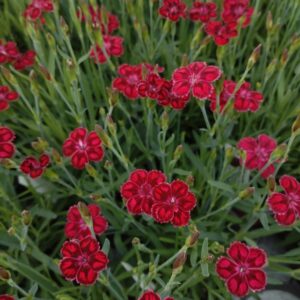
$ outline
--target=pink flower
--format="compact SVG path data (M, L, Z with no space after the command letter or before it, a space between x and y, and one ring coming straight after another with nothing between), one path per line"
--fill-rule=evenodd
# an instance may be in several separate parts
M245 167L250 170L254 170L255 169L260 170L264 169L261 176L266 179L275 172L275 168L273 164L272 164L267 167L266 166L270 159L271 155L277 146L276 141L272 138L264 134L260 134L257 138L250 137L246 137L240 140L237 146L240 149L246 151L246 156Z
M159 93L164 83L164 79L159 76L158 74L154 73L150 73L146 76L145 80L141 80L138 85L138 92L141 97L148 97L152 99L157 99Z
M214 90L213 83L221 77L222 72L218 67L214 66L209 66L204 62L194 62L187 66L179 68L175 70L172 76L173 86L172 91L175 96L182 97L187 96L191 93L195 97L201 100L206 99L212 94Z
M0 126L0 160L6 158L10 158L14 155L15 151L15 147L13 143L13 141L15 138L15 133L10 129L8 127Z
M287 226L294 224L296 220L300 218L300 184L293 176L283 175L279 181L281 186L285 193L274 192L270 195L267 201L268 205L270 209L275 215L275 219L280 225Z
M250 291L255 292L261 291L265 288L267 283L266 274L262 269L267 263L267 255L262 249L254 247L250 247L240 242L233 242L227 250L227 255L230 257L221 256L216 263L216 271L220 278L226 282L226 287L230 293L238 297L245 297Z

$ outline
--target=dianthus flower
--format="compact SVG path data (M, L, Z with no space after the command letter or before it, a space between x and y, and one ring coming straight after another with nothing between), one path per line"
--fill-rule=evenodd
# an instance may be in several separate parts
M88 236L92 235L89 225L90 226L94 229L93 230L96 235L100 235L105 232L108 227L108 223L106 219L101 215L101 210L99 206L95 204L89 204L87 207L89 216L86 216L83 218L78 207L77 205L71 206L69 209L67 216L67 222L65 228L65 235L70 239L78 239L80 240ZM84 218L87 218L89 219L90 224L88 224Z
M93 285L96 281L100 272L107 268L108 260L107 256L104 252L100 250L100 246L97 240L91 237L87 237L81 241L75 240L66 241L63 245L61 249L61 254L62 258L59 264L60 270L65 279L71 281L75 281L79 284L86 285Z
M43 23L45 23L45 20L43 16L43 13L53 12L54 8L54 4L53 4L52 0L33 0L26 8L25 12L24 13L24 17L28 20L33 22L39 20Z
M202 100L206 99L214 92L213 82L219 79L222 73L218 67L214 66L209 66L204 62L194 62L187 66L179 68L174 71L172 76L173 86L172 91L174 95L181 97L187 96L191 93L195 98Z
M237 37L238 33L236 23L233 22L229 23L224 23L220 21L210 21L205 25L204 29L207 34L213 37L215 42L218 46L222 46L228 44L231 38Z
M194 3L193 1L193 6L189 11L189 15L191 20L194 21L200 21L204 23L206 23L212 19L216 18L217 16L217 6L215 3L211 2L207 2L195 1Z
M78 128L71 132L68 138L63 145L63 154L67 157L71 157L71 163L74 168L79 169L83 169L88 162L91 161L97 162L102 160L104 155L104 151L102 147L102 142L101 140L95 131L88 133L87 129L83 128Z
M13 296L5 294L6 295L0 295L0 300L15 300L15 298Z
M177 22L180 18L184 18L186 14L186 4L180 0L163 0L162 6L159 9L159 13L162 17L170 20L174 22Z
M162 172L155 170L148 171L140 169L134 171L130 174L129 178L122 186L120 190L122 196L125 200L128 211L133 214L138 214L145 213L149 215L151 214L153 202L153 188L162 183L166 181L166 176Z
M143 293L143 295L137 300L161 300L163 299L160 296L151 290L149 290ZM172 297L166 297L162 300L173 300L175 299Z
M10 158L14 155L15 151L15 147L13 143L13 141L15 138L15 133L10 129L8 127L0 126L0 159L9 158Z
M106 53L105 54L103 50L99 45L93 45L90 52L90 56L94 61L96 63L104 64L107 60L107 57L118 57L122 56L124 51L123 44L123 38L118 36L105 35L104 37L103 35L103 48L104 48Z
M50 159L49 155L45 154L42 154L39 158L39 159L34 158L36 157L30 156L26 157L20 166L20 170L24 173L28 175L32 178L35 179L41 176L46 168L49 164L50 163Z
M0 112L8 109L10 105L10 102L14 101L18 99L19 95L17 92L13 91L10 90L8 86L0 86Z
M227 250L227 255L230 257L221 256L216 263L216 271L220 278L226 282L226 286L229 292L235 296L240 297L245 297L250 291L255 292L261 291L265 288L267 283L266 274L263 270L263 268L267 263L267 255L262 249L254 247L250 247L243 243L239 242L233 242Z
M245 151L246 153L245 168L251 170L257 169L260 170L264 169L261 176L266 179L275 172L275 168L273 164L266 166L270 159L273 152L277 146L276 141L272 138L264 134L260 134L257 138L250 137L246 137L240 140L237 146L240 149Z
M175 226L185 226L189 223L191 210L196 206L196 198L194 194L190 191L188 185L184 182L180 180L175 180L171 183L162 183L154 187L153 192L153 196L152 215L155 220L161 223L165 223L170 222Z
M283 175L279 181L280 185L284 191L283 193L273 192L269 197L267 201L269 207L271 211L275 214L275 218L277 222L281 225L288 226L294 224L296 220L300 218L300 184L293 176Z

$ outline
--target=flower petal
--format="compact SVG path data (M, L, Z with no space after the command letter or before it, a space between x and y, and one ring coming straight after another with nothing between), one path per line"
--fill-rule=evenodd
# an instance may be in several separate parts
M153 195L154 201L163 202L167 202L168 200L172 195L171 189L171 185L167 183L163 183L159 185L155 187L154 187L153 191Z
M248 283L249 286L252 291L256 292L265 289L266 285L266 273L263 271L258 269L256 270L250 270L250 272L246 275Z
M227 251L228 255L237 263L245 262L248 256L249 252L249 250L246 244L239 242L233 242L230 246L230 247Z
M59 267L62 274L67 280L74 280L79 269L79 266L77 260L73 258L67 257L68 258L63 258L60 262Z
M226 283L228 290L234 295L239 297L243 297L247 295L249 291L249 288L246 280L238 273L237 274L232 276Z
M221 278L226 280L234 274L236 273L236 265L233 261L226 257L223 257L223 256L219 258L216 264L216 271L217 273Z
M180 180L175 180L171 183L172 195L172 196L178 198L183 197L187 194L188 190L189 189L187 184L184 181Z
M90 285L94 284L97 279L98 273L93 270L88 264L84 264L86 265L81 266L78 272L76 277L76 281L80 284L86 285Z
M180 198L177 200L177 204L181 210L186 211L191 211L196 205L196 201L197 201L195 196L192 192L188 192L185 196Z
M121 187L121 193L122 197L128 200L129 199L134 196L138 194L138 185L131 181L126 181Z
M88 237L80 241L80 247L83 254L91 255L99 250L100 246L97 240L91 237Z
M89 257L89 263L93 270L94 270L97 272L101 271L107 267L108 262L108 258L106 254L102 251L98 251Z
M289 207L288 199L287 198L284 194L276 192L275 192L271 194L268 199L267 202L271 210L275 213L286 213Z
M166 223L172 220L172 219L174 215L174 211L172 206L167 204L161 203L157 203L152 205L152 212L153 218L157 221L161 223Z
M179 210L176 212L174 212L174 215L171 221L171 223L175 226L184 226L188 225L190 218L190 214L191 213Z
M201 71L200 76L201 80L209 82L213 82L217 80L221 77L222 73L220 69L218 67L214 66L207 66Z
M74 140L75 141L81 141L85 140L87 134L87 130L88 129L84 128L78 127L80 128L77 128L70 133L70 138Z
M79 245L77 241L70 240L72 241L66 241L63 245L61 249L61 254L63 257L67 257L76 258L81 255L81 250Z
M102 142L100 138L96 132L95 131L91 131L88 135L87 140L87 145L90 147L96 147L102 144Z
M267 262L267 257L266 253L262 249L253 247L249 247L249 254L247 260L247 262L249 266L249 268L261 268L265 266Z
M192 90L192 92L194 97L200 99L206 99L211 95L213 91L213 87L211 83L202 81L195 83Z
M135 184L139 186L143 184L144 184L147 179L148 172L145 170L140 169L133 171L130 176L130 180L135 183Z
M295 211L293 209L289 209L286 213L278 214L275 215L275 218L276 220L280 225L287 226L293 225L296 219Z
M287 193L297 192L300 188L300 185L298 181L292 176L285 175L280 178L279 182L281 186L286 192Z
M151 186L155 186L166 181L166 176L160 171L154 170L152 170L148 172L148 182Z

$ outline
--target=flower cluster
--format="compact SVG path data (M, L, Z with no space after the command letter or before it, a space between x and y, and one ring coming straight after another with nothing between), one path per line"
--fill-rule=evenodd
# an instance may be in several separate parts
M300 219L300 184L293 176L283 175L279 181L280 185L284 191L284 193L274 192L269 196L267 202L270 209L275 215L275 218L278 224L285 226L293 225L297 219Z
M189 189L188 185L184 182L180 180L175 180L170 183L166 183L166 177L162 172L155 170L148 171L144 170L135 170L130 174L129 178L121 187L121 194L125 201L128 211L133 214L140 214L144 213L153 217L158 223L166 223L170 222L175 226L185 226L189 223L191 210L196 206L196 197Z
M204 24L204 30L208 35L213 37L216 44L220 46L226 45L230 40L238 35L238 26L241 22L241 27L244 28L250 24L252 15L254 10L250 5L250 0L224 0L222 10L220 13L220 20L215 19L218 17L217 6L214 2L210 2L194 1L192 6L189 10L183 0L164 0L161 7L159 9L159 13L162 17L170 20L176 22L181 18L189 17L193 22L200 22Z
M127 97L131 99L137 99L138 97L156 100L159 105L165 106L169 106L175 109L183 109L186 105L192 96L200 100L208 99L215 91L213 84L215 81L219 79L222 73L220 69L214 66L210 66L203 62L194 62L187 66L176 69L172 75L172 79L168 80L160 76L159 74L163 69L157 66L150 68L149 65L143 64L132 66L125 64L120 66L118 72L120 76L113 81L112 87L121 92Z
M0 112L8 109L10 105L10 102L17 100L19 98L19 94L17 92L13 91L10 90L8 86L0 86Z
M151 290L149 290L143 293L143 295L137 300L174 300L174 298L172 297L166 297L163 299L156 293Z
M67 217L67 222L65 228L65 234L70 240L64 243L61 249L61 254L62 258L59 264L60 271L66 280L75 281L79 284L86 285L91 285L95 283L100 272L106 269L109 261L107 255L101 250L99 242L96 240L95 235L100 235L107 229L108 225L107 221L101 214L101 209L95 204L86 205L82 203L78 203L70 208Z
M104 150L102 147L102 142L101 140L95 131L88 132L86 128L79 127L72 131L69 136L66 140L63 145L63 154L67 157L71 157L71 163L74 168L79 169L83 169L88 162L91 161L98 162L102 160L104 156Z
M230 293L238 297L244 297L251 291L256 292L265 289L266 283L266 273L262 269L267 263L267 258L266 254L262 249L248 246L240 242L233 242L227 250L228 257L221 256L216 263L216 273L226 282L226 286Z
M24 161L22 162L20 166L20 170L24 173L28 175L33 179L35 179L41 176L49 164L50 163L50 159L49 155L45 154L41 154L38 160L35 157L31 156L26 157Z
M270 161L271 156L273 152L277 146L277 142L272 138L264 134L260 134L257 138L250 137L246 137L240 140L237 146L240 149L246 152L246 156L245 161L241 160L241 164L245 163L245 168L251 170L257 169L261 172L261 176L266 179L275 172L275 167Z
M90 58L93 59L96 64L100 63L101 64L105 63L109 57L118 57L122 56L124 51L123 44L123 38L119 36L112 35L113 32L118 29L120 25L118 17L112 14L103 6L100 7L96 6L89 5L87 9L87 15L79 9L77 15L81 21L86 23L90 23L95 30L100 30L102 38L101 44L96 44L91 47L90 54Z
M21 53L18 48L15 42L9 41L5 44L1 39L0 41L0 64L12 64L15 69L18 70L22 70L32 66L35 62L35 58L36 54L34 51L30 50L24 53Z
M52 0L32 0L32 1L26 8L23 15L29 21L35 22L39 20L43 25L45 23L45 19L43 14L46 13L53 12L54 8L54 4L53 4Z

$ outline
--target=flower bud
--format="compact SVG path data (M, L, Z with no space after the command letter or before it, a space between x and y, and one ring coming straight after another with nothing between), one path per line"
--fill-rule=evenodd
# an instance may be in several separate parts
M247 188L239 193L239 198L241 199L245 199L250 197L254 194L255 190L255 187L247 187Z
M281 56L280 62L282 67L284 67L286 64L288 60L289 52L288 54L288 49L285 48L283 51L282 55Z
M187 247L193 247L197 243L200 236L200 232L195 225L192 229L191 235L187 238L186 243L185 243Z
M88 164L85 166L85 167L89 175L94 178L97 177L97 173L98 175L97 171L92 165Z
M292 126L292 134L297 135L299 135L300 133L300 114L299 114L294 122Z
M139 245L140 243L140 239L136 237L135 236L132 240L132 245Z
M62 158L59 153L55 148L52 148L52 156L55 163L59 165L62 165L63 161L62 162Z
M251 69L255 64L258 60L260 56L261 52L262 45L260 43L253 51L248 61L247 65L247 69Z
M225 158L227 162L231 162L234 156L234 151L232 146L230 145L225 145Z
M101 195L93 194L92 194L88 197L90 197L90 199L96 202L98 202L103 199Z
M183 67L188 65L189 63L189 58L187 54L183 54L181 60L181 66Z
M107 122L108 129L110 133L112 136L116 136L117 128L116 129L116 124L113 120L111 116L107 116L106 120Z
M291 55L300 48L300 37L293 37L290 48L289 49L289 55Z
M111 88L107 88L108 98L108 100L110 107L115 107L117 105L118 101L118 99L119 93L118 93L112 89Z
M267 67L266 72L268 78L275 72L277 65L278 61L277 58L274 58L271 62Z
M25 226L29 226L30 225L32 221L32 217L30 212L27 210L23 210L21 214L22 218L22 222Z
M31 144L33 149L34 149L40 153L41 153L45 152L48 148L49 146L48 142L39 137L38 137L37 141L32 142Z
M113 164L111 161L106 160L104 164L104 168L107 170L112 170Z
M161 116L161 126L163 131L167 131L167 130L169 126L169 117L167 111L165 110Z
M271 11L268 11L266 21L266 28L269 33L271 33L273 30L273 19Z
M211 251L212 249L213 253L218 254L224 253L225 251L225 247L218 242L216 241L214 242L213 242L211 246Z
M108 148L112 148L112 142L110 138L104 130L100 125L96 124L95 126L95 130L100 137L104 145Z
M179 253L174 262L173 263L173 270L178 270L176 269L182 268L186 261L187 257L186 252L184 251L180 253Z
M11 277L11 276L10 272L5 269L1 267L0 268L0 280L4 281L8 281Z
M175 150L174 153L174 157L173 155L174 160L176 160L180 159L181 156L183 152L183 145L178 145Z
M275 161L279 160L284 157L285 153L287 149L287 145L283 143L283 144L278 145L271 155L271 161L272 161L276 160Z
M10 71L10 70L2 66L0 66L1 73L9 83L15 86L17 83L17 81L13 74Z
M79 210L81 215L84 218L85 217L89 218L90 217L90 213L88 208L86 204L82 202L78 202L77 206Z
M271 193L275 191L276 187L276 182L274 176L269 176L271 177L268 177L267 181L267 185L269 193Z
M9 169L16 169L17 167L16 163L13 160L9 159L0 159L0 166L1 164L4 168Z
M194 183L195 179L193 175L188 175L186 178L185 182L186 182L189 187L195 186L194 185Z
M10 236L14 236L16 233L16 231L14 227L10 227L7 231L8 235Z

